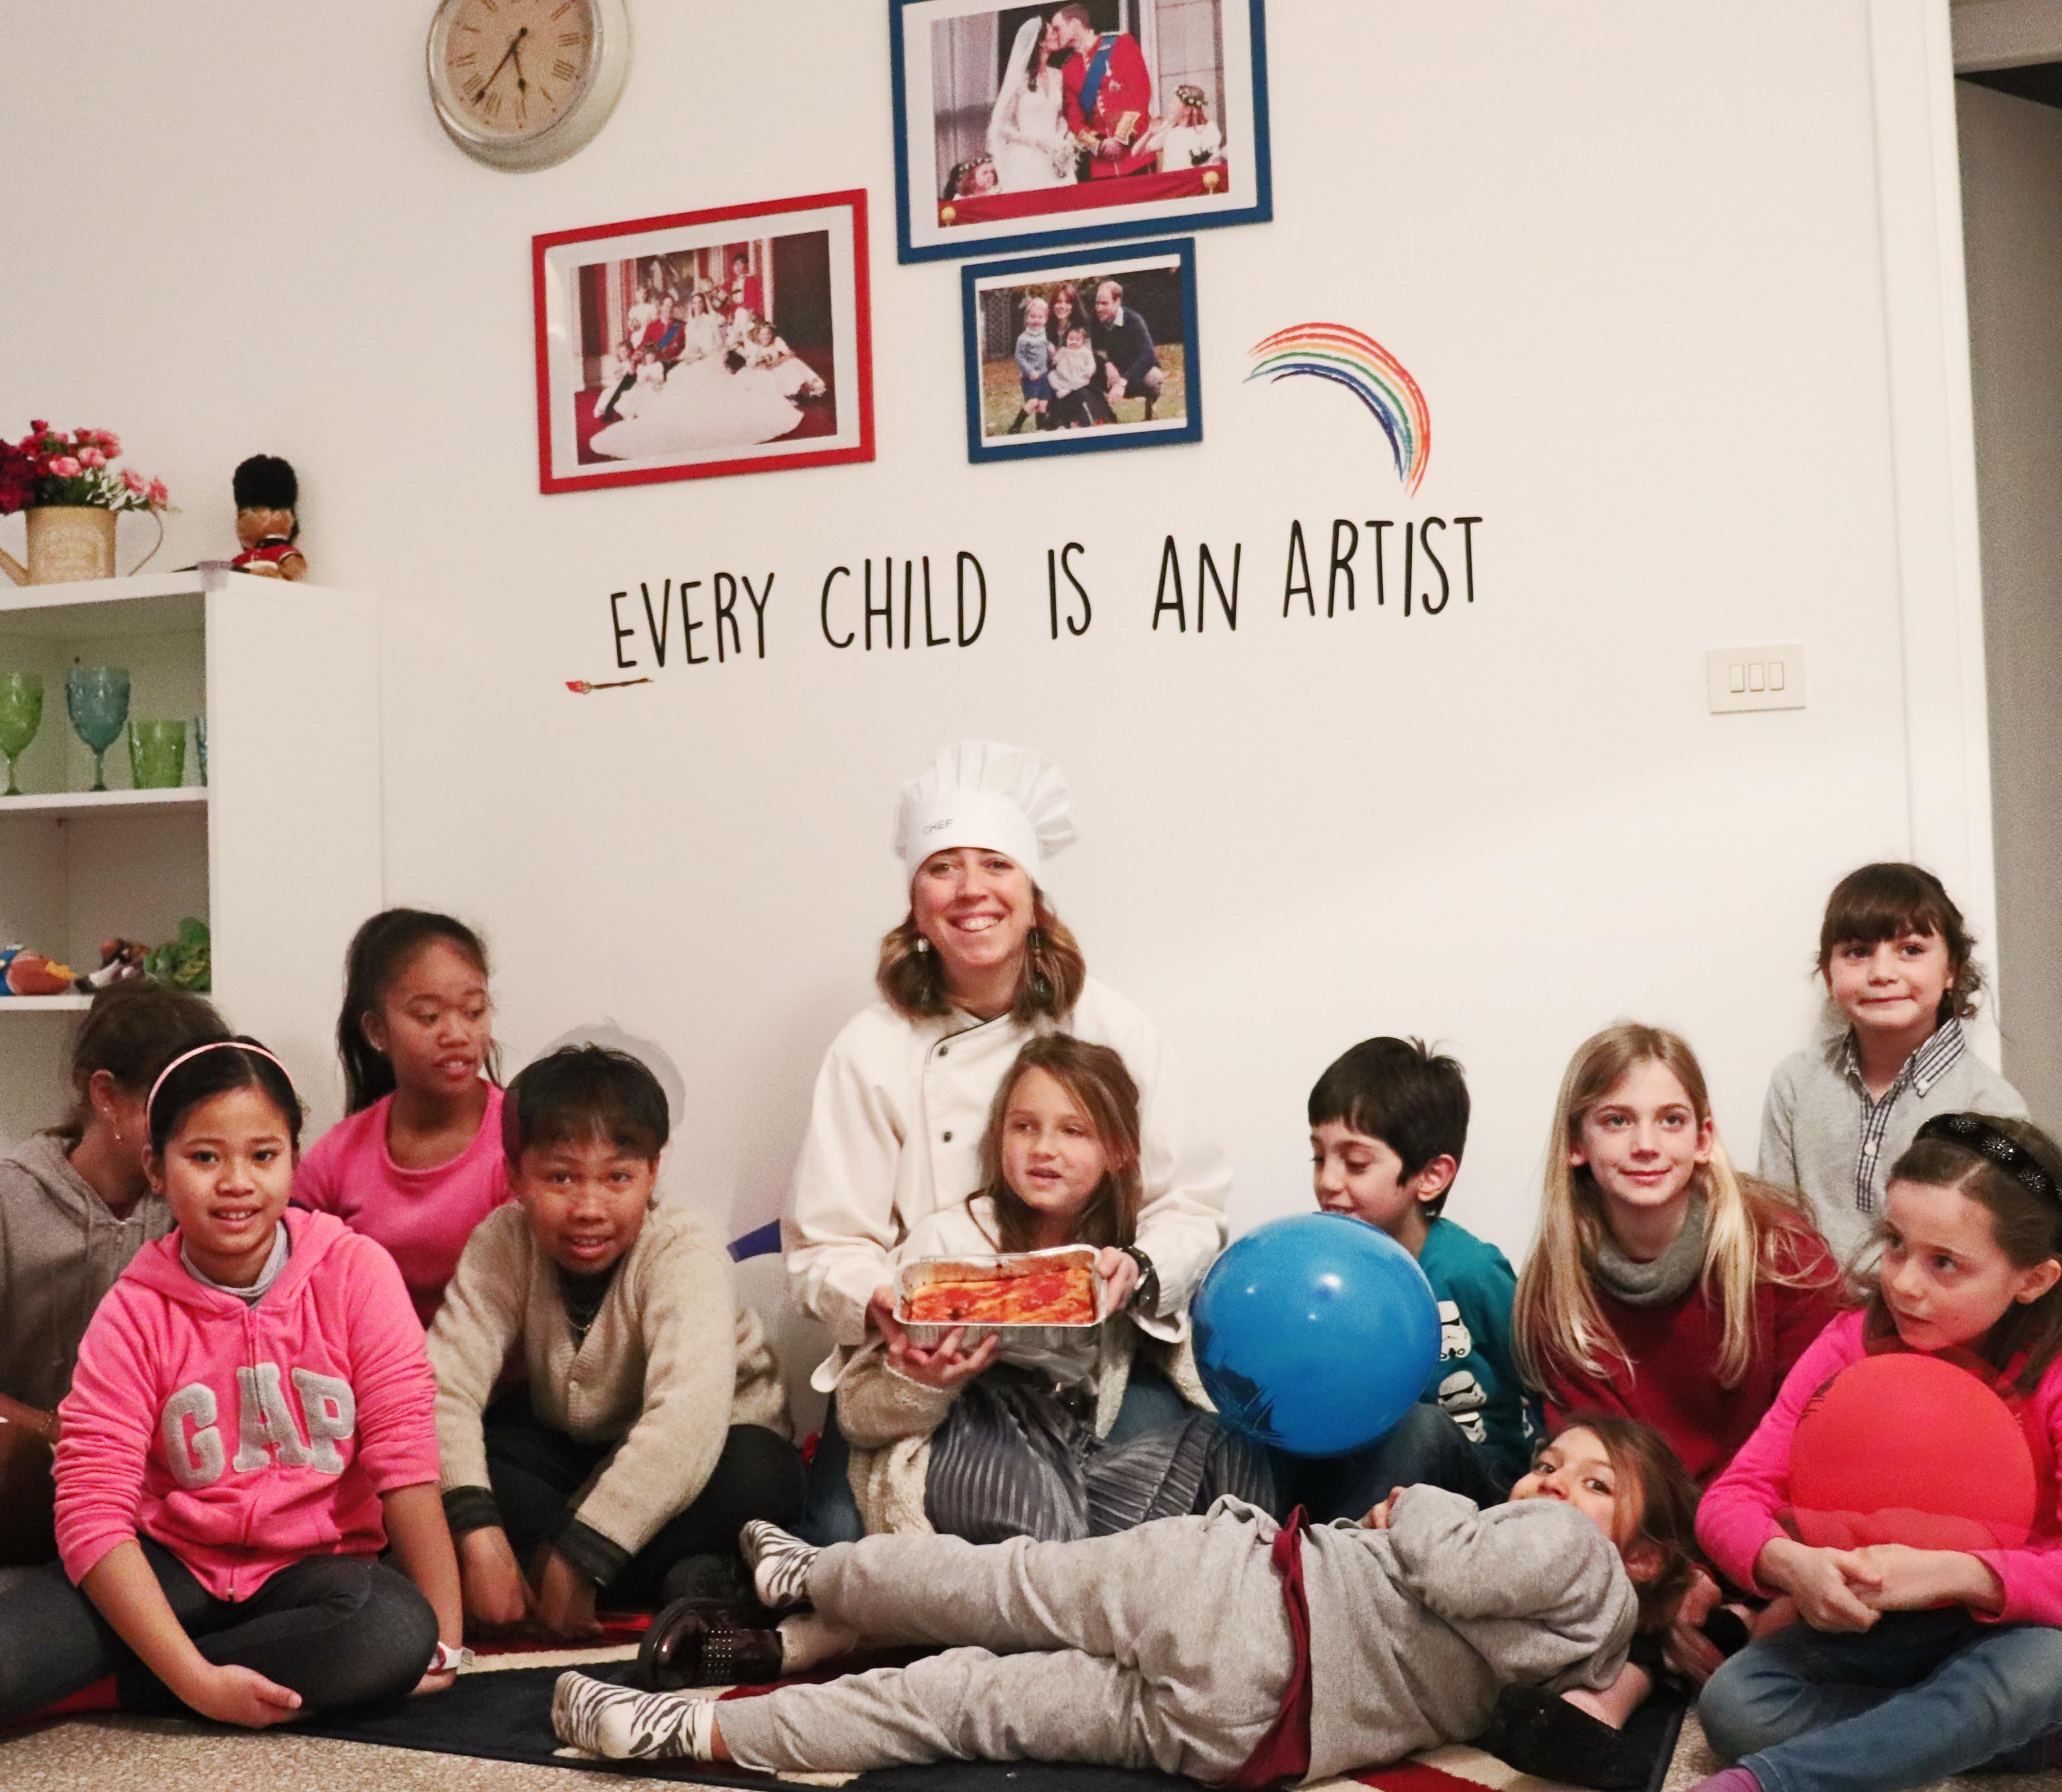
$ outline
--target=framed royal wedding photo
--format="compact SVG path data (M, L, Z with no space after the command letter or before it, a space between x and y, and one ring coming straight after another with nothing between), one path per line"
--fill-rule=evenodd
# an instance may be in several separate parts
M540 485L544 493L870 460L874 457L865 193L854 190L692 212L539 235L532 239Z
M1267 221L1271 206L1263 0L1046 0L1043 6L998 5L995 0L890 0L899 260L905 263L1154 235L1176 225L1189 228Z
M971 461L997 461L1200 441L1202 422L1193 239L1065 251L1011 262L970 264L961 270L969 454Z

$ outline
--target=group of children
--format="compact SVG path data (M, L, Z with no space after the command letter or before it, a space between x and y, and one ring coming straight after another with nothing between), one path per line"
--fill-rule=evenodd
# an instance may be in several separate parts
M1982 1763L2038 1765L2061 1721L2062 1154L1962 1037L1978 984L1969 936L1948 892L1916 867L1877 864L1843 880L1827 907L1817 967L1844 1027L1771 1080L1759 1179L1732 1165L1691 1048L1665 1030L1621 1022L1577 1050L1556 1102L1537 1239L1522 1272L1443 1213L1463 1158L1470 1106L1460 1065L1410 1040L1368 1040L1326 1070L1308 1103L1318 1204L1381 1228L1416 1257L1439 1304L1442 1353L1421 1403L1378 1445L1322 1463L1266 1452L1220 1424L1196 1379L1185 1317L1133 1302L1068 1346L884 1335L844 1355L833 1421L867 1537L820 1548L795 1537L804 1478L758 1320L736 1304L721 1242L652 1192L670 1122L664 1090L634 1055L564 1048L496 1086L484 950L459 923L410 910L374 917L353 944L338 1036L353 1112L297 1163L299 1107L279 1064L194 999L147 988L103 995L81 1035L73 1121L0 1165L0 1229L12 1303L27 1262L53 1323L6 1376L0 1464L16 1518L38 1437L55 1441L55 1563L0 1576L0 1719L37 1709L111 1670L127 1703L256 1722L448 1683L469 1626L590 1634L599 1602L656 1606L644 1690L568 1675L553 1712L568 1742L618 1758L684 1756L806 1773L981 1755L1102 1760L1245 1786L1340 1771L1507 1722L1512 1690L1546 1706L1547 1771L1610 1758L1610 1738L1663 1674L1697 1682L1727 1792L1912 1785ZM1995 1388L2035 1440L2041 1513L2023 1547L1811 1547L1790 1522L1790 1439L1823 1384L1866 1353L1941 1355ZM975 1197L918 1223L904 1257L1133 1244L1139 1204L1139 1092L1118 1052L1059 1033L1033 1038L995 1092ZM692 1688L810 1669L864 1642L947 1646L913 1664L716 1706Z
M405 909L373 916L351 944L337 1037L351 1112L302 1157L301 1105L282 1064L258 1041L231 1036L205 1000L153 984L116 986L96 999L74 1048L73 1120L0 1163L0 1252L9 1314L0 1448L9 1517L0 1610L0 1722L38 1710L112 1674L125 1709L179 1710L256 1725L448 1685L474 1633L530 1624L568 1639L595 1633L597 1604L650 1605L724 1591L742 1524L800 1514L804 1473L759 1320L736 1302L723 1240L652 1193L672 1123L667 1095L647 1064L599 1045L556 1050L498 1086L482 942L451 917Z

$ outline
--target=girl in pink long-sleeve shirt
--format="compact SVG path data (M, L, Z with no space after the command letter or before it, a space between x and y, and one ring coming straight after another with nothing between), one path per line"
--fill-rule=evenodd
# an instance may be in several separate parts
M149 1180L169 1205L177 1229L137 1256L100 1305L81 1345L56 1458L58 1563L0 1589L0 1721L30 1713L111 1673L129 1709L192 1712L251 1726L447 1685L459 1662L462 1618L456 1565L439 1495L434 1402L422 1331L391 1257L327 1214L286 1213L301 1110L283 1067L255 1041L215 1039L173 1060L146 1101Z
M2062 1149L2025 1121L1956 1113L1929 1120L1890 1172L1878 1285L1866 1309L1835 1319L1799 1360L1763 1423L1707 1493L1699 1513L1698 1534L1712 1561L1742 1586L1793 1597L1803 1622L1755 1642L1713 1676L1699 1710L1713 1746L1739 1763L1703 1783L1707 1792L1894 1792L1982 1766L2031 1769L2048 1763L2062 1721L2062 1510L2053 1469L2062 1434ZM1880 1544L1850 1549L1811 1547L1787 1531L1792 1438L1805 1410L1829 1379L1871 1351L1886 1349L1973 1359L2049 1447L2032 1451L2041 1487L2035 1533L2024 1547L1960 1551ZM1956 1439L1941 1436L1936 1459L1944 1476L1955 1473Z
M347 952L345 995L335 1036L347 1084L347 1116L311 1148L295 1176L295 1204L334 1216L386 1247L399 1266L424 1328L432 1323L463 1249L479 1221L511 1197L499 1128L503 1094L495 1080L487 948L475 930L447 914L399 908L374 915L360 927Z

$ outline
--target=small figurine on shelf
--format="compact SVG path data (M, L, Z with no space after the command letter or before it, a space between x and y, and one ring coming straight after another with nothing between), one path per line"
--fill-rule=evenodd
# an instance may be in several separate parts
M79 993L91 995L115 983L146 979L145 961L147 948L138 941L116 936L102 942L100 968L78 975L74 978L74 986Z
M296 546L298 485L291 463L277 456L259 455L246 459L235 471L233 487L237 511L237 532L242 551L231 562L231 569L253 575L298 579L306 575L307 562Z
M70 968L17 944L0 947L0 996L36 997L72 994L74 972Z

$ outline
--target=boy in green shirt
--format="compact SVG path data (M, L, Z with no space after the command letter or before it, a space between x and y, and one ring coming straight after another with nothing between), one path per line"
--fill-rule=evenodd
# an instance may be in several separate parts
M1327 1461L1278 1461L1278 1476L1314 1515L1358 1517L1398 1486L1429 1481L1489 1504L1504 1499L1543 1436L1538 1405L1520 1381L1510 1341L1515 1275L1502 1252L1442 1215L1465 1146L1470 1104L1462 1068L1452 1057L1432 1054L1420 1040L1382 1036L1358 1044L1326 1069L1308 1101L1315 1191L1320 1207L1373 1223L1410 1252L1431 1284L1441 1316L1441 1354L1419 1404L1382 1440L1354 1455Z

